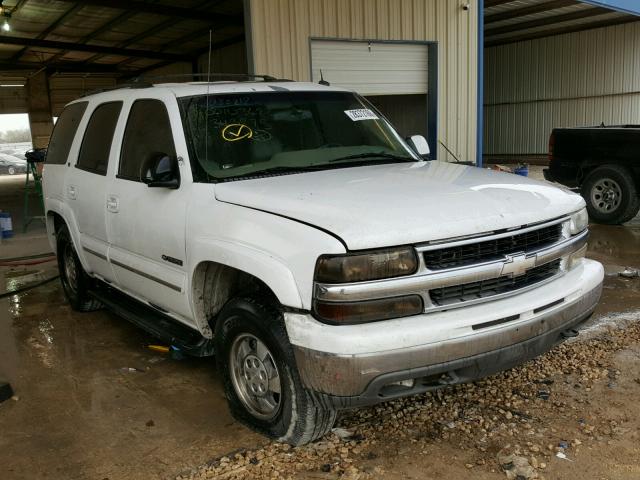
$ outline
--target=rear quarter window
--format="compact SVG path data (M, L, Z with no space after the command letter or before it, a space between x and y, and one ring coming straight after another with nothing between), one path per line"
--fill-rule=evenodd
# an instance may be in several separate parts
M49 144L45 162L48 164L56 164L61 165L67 162L70 149L77 131L80 122L86 109L88 102L79 102L70 105L65 108L58 119L54 128Z

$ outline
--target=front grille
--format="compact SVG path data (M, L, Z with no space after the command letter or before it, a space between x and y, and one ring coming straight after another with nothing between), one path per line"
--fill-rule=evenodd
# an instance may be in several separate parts
M488 297L513 291L527 287L552 277L559 271L560 265L560 260L558 260L530 269L523 275L516 277L504 276L492 279L447 287L443 287L430 290L430 296L433 303L438 306L447 306Z
M432 270L461 267L487 261L502 259L505 255L521 252L528 252L549 246L559 241L562 234L562 223L553 225L519 234L515 232L510 236L463 245L443 248L424 252L425 267Z

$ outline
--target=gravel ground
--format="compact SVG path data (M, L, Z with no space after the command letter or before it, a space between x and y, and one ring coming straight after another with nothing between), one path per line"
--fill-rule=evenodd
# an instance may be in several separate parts
M589 338L563 344L544 356L525 365L474 384L463 385L348 413L339 422L339 429L326 438L308 446L294 448L274 442L262 449L232 453L182 475L178 479L240 478L245 479L280 478L422 478L420 463L442 462L446 474L436 478L484 478L482 474L493 474L485 478L566 478L553 475L552 469L561 462L571 463L581 450L611 446L622 439L637 443L637 423L613 413L607 405L600 405L603 391L622 388L621 372L616 365L619 355L634 356L636 365L640 363L640 324L635 314L624 316L616 324L591 333ZM636 460L628 476L603 478L640 478L640 467ZM640 391L640 378L634 377L624 389ZM397 469L399 457L405 468ZM449 452L450 458L442 458L442 452ZM556 457L558 453L566 455L566 460Z

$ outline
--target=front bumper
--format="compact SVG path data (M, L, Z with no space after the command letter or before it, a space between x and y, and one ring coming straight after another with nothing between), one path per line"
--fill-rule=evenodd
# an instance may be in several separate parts
M435 389L445 385L471 381L514 366L544 353L563 340L567 332L587 319L596 307L602 291L603 269L599 263L584 259L582 264L555 281L525 293L505 299L456 310L358 326L317 326L311 317L304 319L298 314L289 314L285 317L302 381L310 390L327 395L337 407L365 405ZM412 379L413 385L397 384ZM366 351L367 347L378 346L375 351Z

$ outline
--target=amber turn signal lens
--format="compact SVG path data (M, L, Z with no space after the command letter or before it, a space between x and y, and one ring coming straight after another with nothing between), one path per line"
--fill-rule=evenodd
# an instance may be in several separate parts
M316 301L314 306L315 316L320 320L326 323L337 325L351 325L404 317L415 315L419 314L423 312L423 305L422 298L418 295L407 296L358 302L351 302L341 303Z

